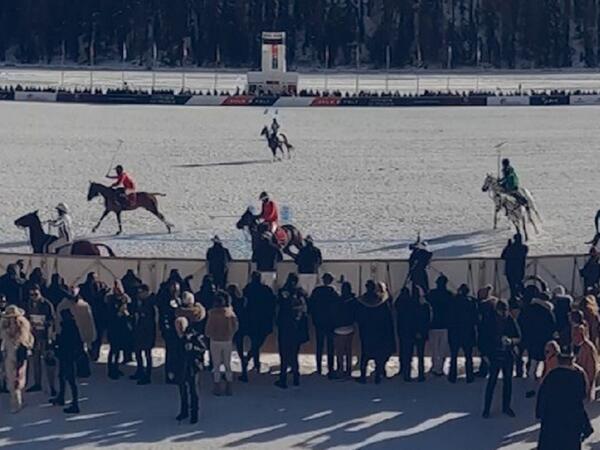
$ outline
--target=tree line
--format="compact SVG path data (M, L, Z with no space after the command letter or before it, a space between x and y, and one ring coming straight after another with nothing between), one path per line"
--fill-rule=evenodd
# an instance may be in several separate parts
M349 67L358 63L364 68L407 67L441 68L464 67L528 68L559 67L595 67L599 56L599 0L76 0L1 0L0 5L0 62L39 64L75 63L85 65L118 62L125 59L127 63L141 65L227 67L258 67L260 55L260 32L265 31L283 31L287 32L288 62L291 67Z

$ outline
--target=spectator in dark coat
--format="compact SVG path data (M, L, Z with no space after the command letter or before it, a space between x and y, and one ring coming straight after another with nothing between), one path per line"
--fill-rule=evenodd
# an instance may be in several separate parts
M300 382L299 362L298 359L301 345L309 340L308 327L308 315L307 296L304 290L298 286L298 276L292 272L288 277L284 286L279 290L277 322L278 328L278 343L281 366L279 378L276 382L275 385L283 389L287 388L287 378L288 368L292 373L294 386L298 386Z
M568 347L571 342L571 325L569 319L570 313L573 307L573 298L569 295L567 295L564 286L557 286L553 291L553 295L551 300L554 307L554 314L555 314L557 330L559 335L559 343L562 348Z
M50 284L47 289L46 297L53 305L56 308L60 302L69 296L69 288L64 281L64 280L60 275L55 273L51 276L51 280Z
M388 360L396 350L392 306L387 289L384 283L376 283L369 279L365 285L366 293L358 298L356 312L361 344L360 369L359 383L366 383L368 360L375 360L375 383L379 384L385 376L385 366Z
M206 347L201 334L196 330L188 326L188 320L184 317L179 317L174 321L174 326L176 333L176 340L173 350L173 382L178 385L180 397L180 412L175 419L180 422L190 417L190 424L196 424L198 421L199 405L198 382L198 375L202 368L204 355L206 351Z
M416 243L410 245L411 253L409 259L409 272L408 279L412 282L413 286L419 286L427 293L429 290L429 282L427 272L427 267L432 258L433 253L428 250L427 242L422 242L419 237Z
M217 291L217 287L211 274L206 274L203 278L199 291L195 295L196 301L200 303L204 307L207 312L212 308L215 300L215 296Z
M462 349L465 355L466 375L466 382L471 384L474 380L473 359L473 349L476 343L476 338L478 318L477 306L474 299L469 296L469 289L467 285L463 284L458 288L457 295L450 305L448 326L449 325L448 335L450 347L451 359L450 370L448 378L450 382L455 383L457 379L457 363L459 351Z
M48 282L43 273L40 267L34 268L29 277L28 284L31 285L38 285L40 288L41 294L44 298L49 299L47 298L48 290Z
M252 255L252 260L256 265L256 270L261 273L261 277L264 283L272 287L275 281L276 275L276 269L277 263L283 260L283 256L278 246L267 236L263 236L258 241Z
M121 352L126 353L131 352L132 348L132 318L129 310L131 302L130 297L125 293L120 280L116 280L113 287L113 293L107 297L108 315L108 340L110 345L107 365L109 378L116 380L124 375L119 369L119 360Z
M276 297L271 287L262 283L260 272L252 272L250 281L243 290L243 294L247 301L247 307L246 311L248 324L248 333L251 343L251 347L248 359L252 358L254 362L254 370L260 374L260 352L263 345L267 338L273 331L273 325L276 302Z
M128 269L125 275L121 278L121 282L123 286L124 291L129 297L133 299L138 294L139 290L143 283L141 279L136 275L132 269Z
M230 284L227 288L227 293L229 294L231 301L231 305L238 320L238 329L233 338L234 343L242 366L242 372L239 379L244 382L248 380L247 374L247 370L249 355L245 352L244 345L245 337L249 335L249 326L247 314L247 299L245 298L237 284Z
M355 315L356 309L356 297L349 282L343 282L341 286L341 294L333 305L332 312L334 335L334 345L337 367L336 378L351 378L352 366L352 350L356 319Z
M508 304L503 301L497 301L495 307L495 313L493 317L488 317L482 326L489 330L491 342L489 378L486 386L483 418L489 418L495 388L498 378L500 372L502 372L503 379L502 408L503 413L511 417L515 417L515 414L511 407L512 388L512 384L514 361L514 348L518 343L521 337L521 333L517 324L513 317L509 315Z
M523 288L523 281L525 276L526 264L526 260L528 252L528 247L522 243L522 237L520 233L514 235L513 240L509 240L501 255L501 259L505 261L505 274L510 290L511 298L516 298L520 295Z
M586 396L586 376L582 369L574 364L573 354L561 354L558 358L558 367L549 372L542 382L538 394L536 410L536 416L541 422L541 428L538 443L538 450L579 450L583 441L594 432L584 407L584 403Z
M89 272L84 283L79 285L80 294L85 301L90 305L93 314L97 336L90 350L90 358L94 361L98 360L101 346L107 331L108 323L108 310L106 301L106 297L109 291L108 286L103 282L99 280L95 272Z
M338 301L339 295L333 285L334 277L329 273L325 273L322 278L323 284L314 289L308 303L309 311L316 333L316 347L315 351L317 372L322 375L322 367L323 347L326 346L327 356L327 362L328 378L333 378L335 373L334 364L334 337L333 330L334 326L332 313L334 304Z
M519 323L522 334L522 341L529 357L528 373L529 389L526 395L529 398L535 395L537 384L537 375L539 366L545 361L545 348L547 343L555 338L555 334L557 329L555 317L553 311L553 306L548 300L546 293L541 293L528 304L519 315Z
M592 289L597 289L600 281L600 257L595 247L591 247L589 254L589 257L585 264L580 270L580 274L583 280L584 293Z
M401 290L399 295L394 304L396 316L396 326L399 349L399 355L400 373L406 381L410 381L411 375L411 362L414 345L413 344L413 319L415 304L409 288L405 286Z
M305 238L304 246L300 249L295 259L297 266L300 286L310 295L317 284L319 269L322 264L322 252L313 244L315 243L310 235Z
M168 285L162 285L157 296L157 305L159 317L159 327L165 346L165 363L164 365L166 383L174 384L174 368L175 346L177 343L177 337L174 326L176 309L181 305L181 292L180 285L176 280L171 280Z
M80 412L78 404L78 390L76 378L76 361L84 355L84 349L81 336L73 315L70 309L66 308L61 310L59 320L61 323L60 332L57 336L56 341L56 353L59 363L59 392L57 396L49 401L54 405L64 406L65 402L65 393L66 383L68 383L71 391L72 401L70 407L64 409L64 413L75 414Z
M24 310L26 306L24 288L25 290L25 281L21 278L17 264L8 264L6 273L0 277L0 293L5 295L9 305L14 305Z
M233 259L228 249L223 246L222 242L218 236L214 236L212 240L213 244L214 245L207 250L206 258L208 267L208 272L212 277L215 284L219 289L224 289L227 285L228 271L229 265Z
M477 336L477 345L480 355L480 365L476 376L486 378L489 372L490 361L490 357L493 351L493 340L492 331L487 326L495 316L495 308L497 299L491 295L493 289L490 285L483 288L478 291L477 306L478 315Z
M136 295L133 297L131 306L133 331L133 340L137 366L135 374L131 378L137 380L137 385L145 385L151 383L151 376L153 363L152 356L152 350L155 346L156 340L156 327L157 323L156 304L156 298L151 294L148 285L143 284L138 287Z
M438 376L442 376L444 372L445 359L449 356L448 331L449 313L454 294L447 288L448 278L442 274L436 279L436 288L430 291L427 297L429 303L432 309L432 320L429 333L429 345L432 361L431 374Z

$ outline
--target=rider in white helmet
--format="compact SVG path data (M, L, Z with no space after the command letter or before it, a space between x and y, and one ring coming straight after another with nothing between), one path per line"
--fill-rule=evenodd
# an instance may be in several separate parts
M48 245L48 253L56 253L59 248L72 242L73 238L72 225L72 220L69 214L69 208L65 203L61 202L55 207L58 215L56 219L47 221L51 228L56 228L58 232L58 239Z

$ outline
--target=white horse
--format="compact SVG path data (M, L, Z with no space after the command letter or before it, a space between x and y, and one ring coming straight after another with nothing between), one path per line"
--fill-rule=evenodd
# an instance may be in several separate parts
M524 205L511 195L506 193L500 184L498 179L491 174L487 174L482 187L482 192L489 192L491 197L495 204L494 225L495 230L497 227L497 217L499 212L504 209L509 220L515 227L517 232L522 233L527 241L528 236L526 225L528 221L533 227L537 235L539 230L536 222L533 217L533 213L541 224L542 221L541 216L536 208L534 200L530 192L524 188L520 188L519 192L526 202Z

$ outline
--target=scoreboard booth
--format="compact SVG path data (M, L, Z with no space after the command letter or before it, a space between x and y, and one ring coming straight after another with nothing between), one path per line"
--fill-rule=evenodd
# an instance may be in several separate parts
M250 95L266 95L270 94L285 95L296 95L298 86L298 73L287 72L286 53L286 37L285 32L262 32L261 60L261 71L257 72L255 71L247 73L247 90Z

